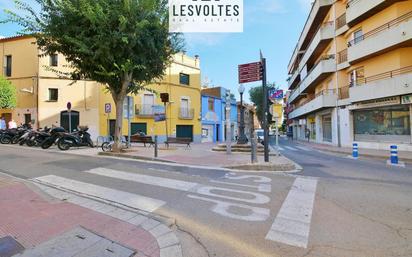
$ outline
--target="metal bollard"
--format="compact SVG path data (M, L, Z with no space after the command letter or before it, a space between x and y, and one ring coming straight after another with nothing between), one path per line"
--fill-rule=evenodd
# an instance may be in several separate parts
M154 142L155 140L154 147L154 157L157 158L158 156L158 137L159 136L155 135L155 139Z
M353 152L352 157L356 159L358 158L359 154L358 149L358 145L357 143L353 143Z
M390 161L391 159L391 164L393 164L397 165L399 163L398 154L398 147L396 145L392 145L391 148L391 156Z

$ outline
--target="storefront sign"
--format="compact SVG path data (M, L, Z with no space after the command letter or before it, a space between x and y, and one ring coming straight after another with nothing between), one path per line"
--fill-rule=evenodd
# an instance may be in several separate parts
M407 96L402 96L402 104L412 104L412 95L405 95Z
M368 108L381 107L385 106L398 105L401 103L399 95L395 97L392 97L377 99L362 102L354 104L353 105L348 108L350 109L355 109Z

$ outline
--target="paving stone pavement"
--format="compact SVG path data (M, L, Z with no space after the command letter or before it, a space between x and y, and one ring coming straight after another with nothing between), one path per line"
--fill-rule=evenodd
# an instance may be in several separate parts
M0 232L0 238L7 236L12 236L27 249L33 248L79 226L81 226L102 236L136 251L138 256L167 257L182 257L182 251L179 239L171 229L160 221L139 212L81 196L44 185L36 184L39 189L55 199L51 201L42 195L35 192L22 182L0 175Z

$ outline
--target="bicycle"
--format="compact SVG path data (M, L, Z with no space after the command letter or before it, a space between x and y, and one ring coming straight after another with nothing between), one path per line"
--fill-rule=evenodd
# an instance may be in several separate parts
M114 141L109 141L111 142L104 142L101 147L103 152L111 152L114 144ZM124 136L123 138L122 136L121 141L123 148L129 148L128 142L126 140Z

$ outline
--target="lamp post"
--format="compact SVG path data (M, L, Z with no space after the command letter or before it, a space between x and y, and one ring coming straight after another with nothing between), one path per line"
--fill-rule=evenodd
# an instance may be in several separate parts
M248 140L245 134L245 128L244 113L243 98L243 94L245 90L245 87L242 85L244 84L240 84L238 88L238 91L240 95L240 117L239 135L237 143L240 144L246 144Z

